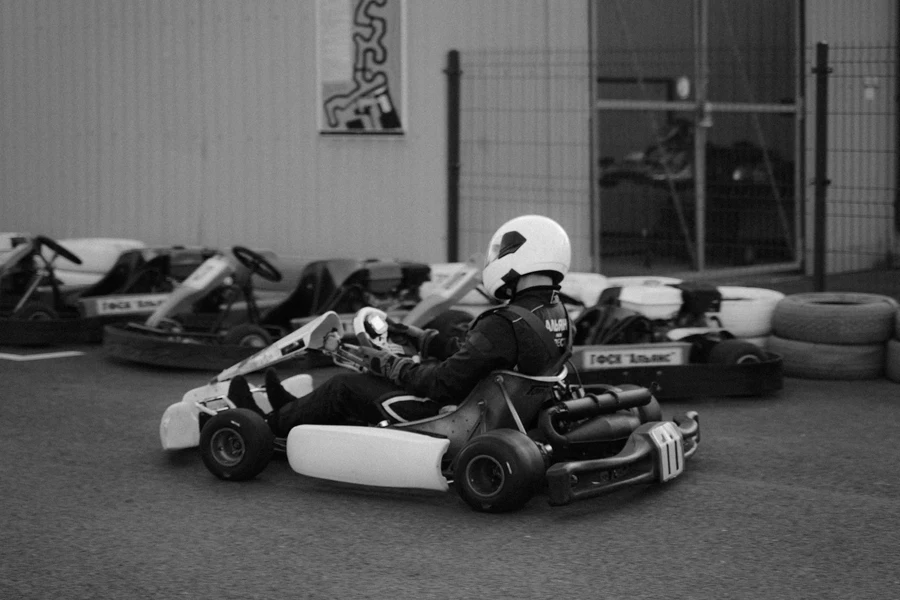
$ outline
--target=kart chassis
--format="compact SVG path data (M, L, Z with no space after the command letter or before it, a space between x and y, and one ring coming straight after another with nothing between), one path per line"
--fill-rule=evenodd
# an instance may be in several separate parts
M510 371L496 371L458 405L435 417L408 422L384 422L375 427L301 425L293 428L285 440L267 439L264 434L257 435L263 448L254 448L244 440L234 446L242 456L221 461L223 446L215 431L222 426L236 436L233 415L244 412L250 421L259 416L244 409L236 409L225 393L227 382L234 376L285 360L296 354L317 353L328 355L347 368L364 369L355 356L354 345L345 342L338 314L330 312L290 335L294 339L269 348L219 374L208 386L188 393L183 401L193 402L204 463L221 479L250 478L258 473L244 470L235 478L231 463L249 461L259 466L258 456L283 448L294 470L304 475L365 485L447 490L452 482L460 495L473 509L497 512L519 508L546 484L551 505L562 505L638 483L670 481L683 472L685 460L693 455L699 444L699 416L691 411L672 421L662 420L660 407L648 389L635 386L607 386L596 393L566 382L566 371L550 377L533 377ZM427 450L403 452L411 444L426 444ZM336 442L331 453L320 451L327 441ZM412 472L424 474L412 480L405 475ZM382 467L386 462L393 465L388 473ZM260 416L258 426L269 430Z

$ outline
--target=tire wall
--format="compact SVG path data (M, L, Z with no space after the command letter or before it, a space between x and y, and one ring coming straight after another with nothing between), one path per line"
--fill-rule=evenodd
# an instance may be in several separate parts
M768 338L767 349L782 356L785 376L799 378L852 380L873 379L885 376L895 381L900 381L900 325L898 321L898 302L889 296L848 292L814 292L786 296L776 305L773 315L773 334Z

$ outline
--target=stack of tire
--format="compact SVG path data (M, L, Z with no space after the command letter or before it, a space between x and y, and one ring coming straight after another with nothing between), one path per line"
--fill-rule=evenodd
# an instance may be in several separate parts
M846 292L815 292L787 295L777 304L773 314L773 332L768 341L767 350L782 356L784 376L813 379L854 380L875 379L886 375L896 381L900 381L900 332L897 315L900 304L891 297L877 294Z

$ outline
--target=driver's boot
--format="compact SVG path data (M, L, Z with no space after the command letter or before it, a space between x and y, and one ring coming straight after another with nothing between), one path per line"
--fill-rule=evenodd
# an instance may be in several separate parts
M285 405L297 399L297 398L285 390L281 384L280 380L274 368L269 367L265 373L265 383L266 393L270 404L271 404L273 413L276 413Z
M239 375L231 380L228 391L227 396L237 407L251 410L265 417L263 412L254 399L248 383L243 376Z

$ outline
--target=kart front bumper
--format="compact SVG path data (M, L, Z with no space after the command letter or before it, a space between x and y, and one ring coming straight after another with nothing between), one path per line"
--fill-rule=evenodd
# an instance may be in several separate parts
M550 504L556 506L568 504L574 501L604 494L625 487L642 483L669 482L683 472L686 460L694 454L700 442L699 415L691 411L673 421L653 422L642 425L633 432L622 451L613 457L561 462L551 465L546 474Z

